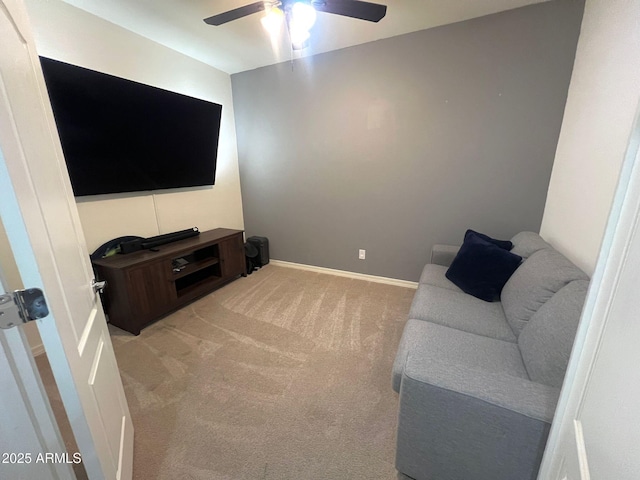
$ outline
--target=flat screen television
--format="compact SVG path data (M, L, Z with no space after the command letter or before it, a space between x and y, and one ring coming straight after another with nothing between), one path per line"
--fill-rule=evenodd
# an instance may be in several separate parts
M40 56L41 64L74 194L80 196L214 185L222 106L217 104L124 79Z

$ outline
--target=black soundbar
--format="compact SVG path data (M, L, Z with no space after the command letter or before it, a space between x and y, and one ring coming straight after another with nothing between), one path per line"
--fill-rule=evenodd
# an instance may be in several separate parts
M199 235L199 231L197 227L193 227L193 228L152 237L124 242L120 244L120 254L126 254L145 249L150 249L169 243Z

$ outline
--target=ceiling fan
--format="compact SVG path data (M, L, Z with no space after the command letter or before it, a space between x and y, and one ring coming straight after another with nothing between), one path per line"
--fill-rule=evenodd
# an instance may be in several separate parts
M263 17L263 25L268 29L275 28L284 16L291 38L293 49L300 49L304 47L309 36L309 31L315 21L316 12L324 12L378 23L386 14L387 6L358 0L268 0L266 1L259 1L203 19L206 24L217 26L263 11L267 11L267 16Z

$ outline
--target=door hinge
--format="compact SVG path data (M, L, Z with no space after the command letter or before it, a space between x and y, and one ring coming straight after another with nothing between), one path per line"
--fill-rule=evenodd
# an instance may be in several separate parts
M0 329L6 329L35 320L46 317L49 313L48 307L42 290L35 288L20 290L11 293L0 295Z

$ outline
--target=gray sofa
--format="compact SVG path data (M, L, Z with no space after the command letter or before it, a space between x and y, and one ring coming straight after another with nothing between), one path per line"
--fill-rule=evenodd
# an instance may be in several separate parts
M463 292L444 276L457 251L457 247L434 246L431 262L423 270L393 366L393 387L399 394L399 413L397 437L396 468L402 475L418 480L530 480L536 478L589 283L589 277L535 233L523 232L514 236L512 252L523 257L523 261L504 287L498 302L486 302Z

